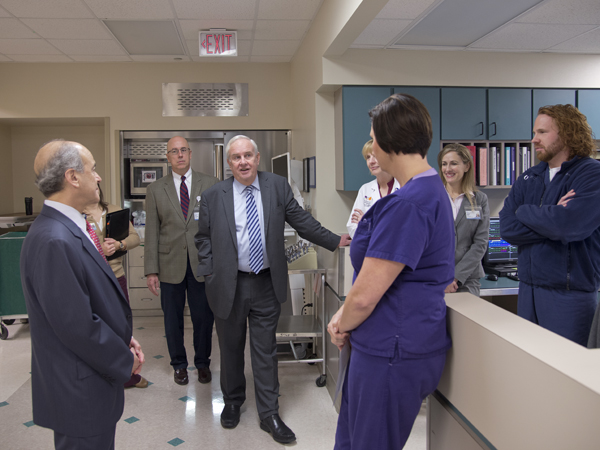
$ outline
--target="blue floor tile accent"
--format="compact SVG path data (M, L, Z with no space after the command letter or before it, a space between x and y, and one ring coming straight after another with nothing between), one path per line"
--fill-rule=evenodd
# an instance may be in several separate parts
M139 327L135 329L139 330L143 330L146 328L144 327Z
M23 425L27 426L25 427L30 427L35 425L33 421L28 421L30 422L25 422Z
M154 384L153 382L148 381L148 386L150 386Z
M189 366L187 369L190 371L196 370L196 367L192 366Z
M0 402L0 407L7 406L9 403L5 401L4 402Z
M175 447L185 442L185 441L182 440L178 438L175 438L167 443Z
M189 396L185 396L180 398L179 399L179 400L185 402L190 401L194 401L194 398L188 397Z
M156 359L161 359L165 357L161 355L157 355L153 357Z
M124 420L126 422L130 424L134 423L138 421L139 421L139 419L133 416L131 417L130 417Z

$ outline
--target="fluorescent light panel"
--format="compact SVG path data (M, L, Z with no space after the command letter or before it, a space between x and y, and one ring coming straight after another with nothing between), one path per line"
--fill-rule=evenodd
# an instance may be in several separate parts
M528 10L544 0L444 0L430 13L392 45L450 46L457 47L465 47Z
M168 20L162 21L133 21L105 20L103 21L116 38L130 55L175 55L180 56L185 55L185 52L173 21Z

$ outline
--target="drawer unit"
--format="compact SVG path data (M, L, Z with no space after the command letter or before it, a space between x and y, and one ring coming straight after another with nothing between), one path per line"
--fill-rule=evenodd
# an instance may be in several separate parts
M129 291L130 301L130 305L133 310L144 309L152 309L161 310L160 296L156 296L150 292L149 288L130 288Z
M128 263L130 267L137 266L144 267L144 248L143 244L137 247L136 247L128 252L127 257L128 255Z
M129 288L147 288L147 278L144 274L144 266L130 266L129 271Z

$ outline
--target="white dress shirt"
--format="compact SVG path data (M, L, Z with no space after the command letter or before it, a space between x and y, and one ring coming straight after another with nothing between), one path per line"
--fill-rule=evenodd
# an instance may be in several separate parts
M179 201L181 204L180 193L181 179L182 177L176 173L172 172L175 187ZM188 195L191 196L191 192L192 180L192 171L190 167L184 176L186 177L185 182L188 189ZM190 204L192 203L190 200Z
M70 219L81 229L85 236L87 236L95 247L95 244L92 238L87 231L86 226L86 219L84 218L83 214L78 211L72 207L63 203L58 202L45 199L44 204L58 211Z
M250 254L246 207L246 195L244 191L247 187L234 179L233 185L234 208L236 227L236 233L238 248L238 270L245 272L251 272L252 270L249 263L250 259ZM260 193L260 186L257 176L252 184L254 188L252 191L255 201L260 224L262 249L263 253L263 269L270 268L268 257L266 251L266 245L264 219L262 200Z

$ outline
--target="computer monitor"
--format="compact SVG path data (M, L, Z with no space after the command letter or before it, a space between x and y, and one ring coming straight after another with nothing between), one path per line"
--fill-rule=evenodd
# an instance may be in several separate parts
M271 159L272 165L272 173L282 176L287 179L289 184L291 185L291 177L290 156L289 152L276 156Z
M516 264L518 259L518 247L510 244L501 238L500 233L500 221L499 217L491 217L490 221L488 245L484 259L484 264L488 266L495 265L505 265Z

